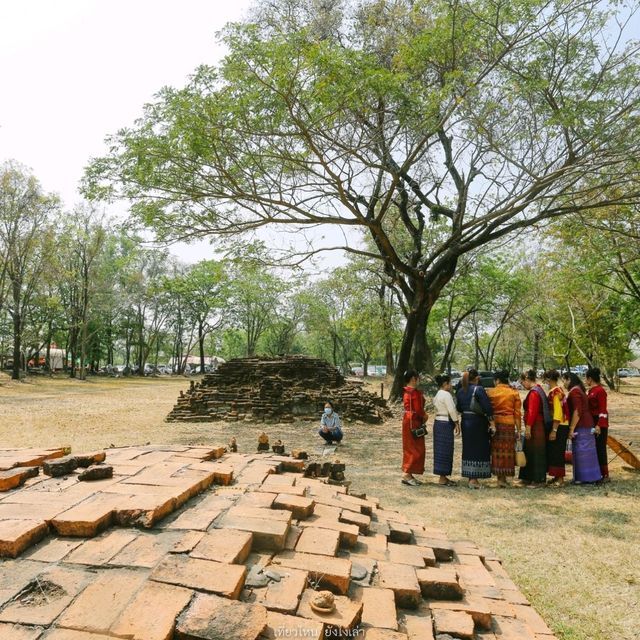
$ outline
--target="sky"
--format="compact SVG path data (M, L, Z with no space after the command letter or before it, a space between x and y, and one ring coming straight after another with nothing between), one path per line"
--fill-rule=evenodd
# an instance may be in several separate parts
M164 86L182 86L198 65L216 62L223 53L214 36L228 22L242 19L250 9L251 0L117 0L0 0L0 162L13 159L29 167L46 191L59 193L68 209L79 201L78 184L89 159L103 154L105 136L133 123L156 92ZM192 249L178 248L177 253L191 259L205 257L210 251L205 245Z

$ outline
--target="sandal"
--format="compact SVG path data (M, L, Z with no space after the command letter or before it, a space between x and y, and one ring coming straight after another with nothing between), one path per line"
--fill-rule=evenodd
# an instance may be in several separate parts
M440 486L457 486L458 484L457 482L449 479L447 481L443 483L440 482L436 483Z
M414 478L406 479L404 478L401 480L402 484L409 486L419 486L420 483Z

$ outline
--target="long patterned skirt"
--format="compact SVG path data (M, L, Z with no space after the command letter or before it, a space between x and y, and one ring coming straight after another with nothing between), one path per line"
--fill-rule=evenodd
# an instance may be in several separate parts
M555 478L564 478L566 474L565 467L565 458L569 429L569 425L559 425L554 442L550 439L547 443L547 452L548 474Z
M496 428L496 432L491 441L491 473L497 476L515 476L515 427L514 418L495 416Z
M449 476L452 472L454 445L454 423L450 420L434 420L433 432L434 462L433 473L437 475Z
M491 447L487 420L482 416L465 412L462 417L462 476L471 479L487 478L491 477Z
M405 419L402 426L402 436L403 456L402 469L404 473L415 474L423 474L425 465L425 437L419 437L417 438L412 435L410 421Z
M608 427L600 427L600 435L596 435L596 446L599 464L600 466L601 474L604 478L608 478L609 476L607 453L607 449Z
M520 468L519 475L519 479L529 482L542 483L546 481L547 466L546 447L546 434L542 418L538 418L532 427L531 432L531 438L524 441L524 450L526 458L526 466Z
M602 475L598 461L595 435L591 433L591 428L578 426L575 430L575 436L572 442L573 458L573 473L574 481L581 482L596 482L602 479Z

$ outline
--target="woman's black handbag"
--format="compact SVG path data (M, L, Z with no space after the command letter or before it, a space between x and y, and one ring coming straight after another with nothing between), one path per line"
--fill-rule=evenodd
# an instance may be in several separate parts
M470 410L474 413L480 416L486 416L485 412L481 404L476 395L477 387L476 385L470 402Z
M412 435L416 438L423 437L427 435L428 433L427 428L425 424L422 424L421 426L411 430Z

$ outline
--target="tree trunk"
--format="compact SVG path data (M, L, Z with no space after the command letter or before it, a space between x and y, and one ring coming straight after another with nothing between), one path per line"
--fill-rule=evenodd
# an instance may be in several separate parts
M395 364L394 359L393 346L391 342L387 340L385 347L385 355L386 371L387 375L392 375L395 371Z
M15 380L20 380L21 362L21 319L20 312L15 308L13 315L13 356L12 379Z
M404 383L404 373L411 368L410 364L417 326L417 322L416 313L409 313L407 317L402 341L398 355L397 365L390 395L391 401L396 401L402 398Z
M205 358L204 335L204 329L202 321L198 321L198 341L199 345L200 365L200 373L203 374L205 373Z
M542 335L540 331L534 331L533 349L532 366L533 370L537 372L540 355L540 343Z

